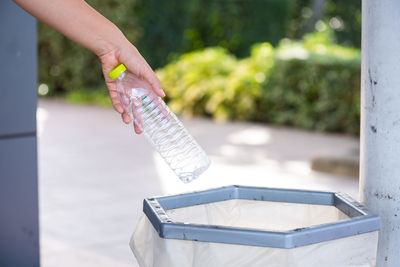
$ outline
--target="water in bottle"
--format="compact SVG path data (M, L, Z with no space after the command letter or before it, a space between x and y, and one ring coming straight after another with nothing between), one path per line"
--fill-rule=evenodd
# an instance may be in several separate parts
M162 99L153 92L144 81L138 78L133 74L128 72L123 64L119 64L114 70L110 72L109 76L116 81L117 90L120 102L124 108L126 112L130 114L134 124L143 132L146 138L152 145L180 179L186 183L191 181L196 178L209 167L210 161L204 151L188 132L180 121L176 116L168 107Z

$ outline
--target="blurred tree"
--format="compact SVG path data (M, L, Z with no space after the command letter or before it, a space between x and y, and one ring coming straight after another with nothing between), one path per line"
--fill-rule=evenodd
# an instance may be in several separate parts
M307 24L305 28L304 33L311 32L315 30L315 25L317 22L318 21L322 19L325 11L326 7L327 0L311 0L310 9L311 7L311 17L308 19Z
M324 26L319 22L323 21L327 25L334 30L336 42L343 45L348 46L361 47L361 0L294 0L295 4L292 15L292 19L287 32L287 37L294 39L301 39L304 34L315 31L320 26Z
M240 57L249 55L250 46L256 42L267 41L275 45L285 36L295 2L291 0L232 0L228 1L216 0L174 0L170 1L146 0L138 0L135 14L144 33L137 44L140 50L153 67L159 67L167 63L174 54L179 54L210 46L220 46Z
M361 47L361 0L329 0L327 4L324 18L329 24L331 28L335 30L336 40L339 44L348 46Z

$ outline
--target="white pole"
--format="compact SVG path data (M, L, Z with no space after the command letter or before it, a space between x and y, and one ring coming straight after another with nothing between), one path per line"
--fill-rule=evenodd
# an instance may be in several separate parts
M361 199L371 211L381 216L381 227L379 238L377 261L377 267L387 266L400 267L400 261L400 0L362 0L362 67L361 90L361 144L360 193Z

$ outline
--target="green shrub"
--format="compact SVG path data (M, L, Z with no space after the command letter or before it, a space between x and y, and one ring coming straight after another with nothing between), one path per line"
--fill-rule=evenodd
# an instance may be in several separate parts
M182 56L175 62L168 65L157 73L159 77L163 82L163 87L167 88L167 98L170 108L176 113L190 115L214 115L214 110L211 104L218 99L225 88L226 80L226 76L233 71L234 71L237 65L237 60L223 48L209 48L202 51L189 53Z
M329 43L324 40L316 41L316 37L321 38L317 35L305 36L303 43L298 42L284 41L276 51L275 65L270 74L270 79L263 84L263 93L259 101L259 111L255 120L270 122L275 124L292 125L303 128L324 131L344 132L352 134L359 133L359 115L360 65L360 55L358 50L343 47Z
M187 54L157 72L169 98L170 106L174 112L192 115L202 115L211 116L219 120L249 120L284 125L291 125L303 128L324 131L346 132L352 134L358 134L359 128L360 53L357 49L345 48L331 43L329 31L305 36L304 41L295 41L283 40L275 50L267 43L259 44L253 47L250 57L241 60L237 60L223 49L217 48L211 48Z
M214 108L207 110L212 111L213 117L219 120L233 119L242 120L254 120L258 111L256 107L257 101L262 95L262 83L269 78L270 71L274 64L273 57L273 48L268 42L253 46L251 53L251 57L239 61L236 68L232 72L227 75L223 90L219 92L219 97L212 97L206 107L212 106Z

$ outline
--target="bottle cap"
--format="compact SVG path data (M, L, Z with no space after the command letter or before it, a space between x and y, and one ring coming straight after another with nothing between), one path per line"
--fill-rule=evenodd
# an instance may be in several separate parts
M124 72L125 72L127 68L126 68L124 64L121 64L116 67L110 72L109 73L109 77L113 80L117 78L119 76Z

